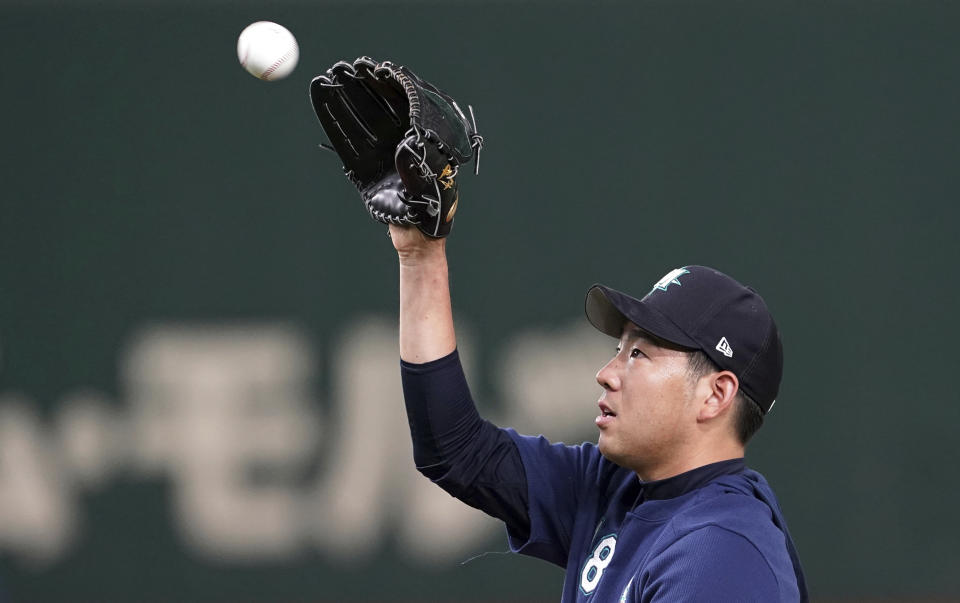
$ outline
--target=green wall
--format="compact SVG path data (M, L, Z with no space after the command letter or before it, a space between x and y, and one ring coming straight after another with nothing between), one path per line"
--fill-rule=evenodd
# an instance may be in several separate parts
M461 203L450 245L456 313L473 334L471 381L485 408L499 413L501 354L524 331L560 329L581 319L583 292L595 281L641 293L672 267L696 263L715 266L760 289L777 316L785 341L786 373L778 404L747 455L777 489L816 599L960 597L956 431L960 406L954 382L958 295L957 190L960 7L948 2L446 2L97 3L91 2L0 5L0 41L6 61L2 96L4 152L0 211L0 407L27 408L43 444L54 466L58 417L74 396L92 392L117 417L130 407L123 380L125 352L150 325L289 324L317 353L314 411L335 425L337 350L357 320L380 317L388 326L396 314L396 262L382 227L370 222L335 159L316 147L324 140L306 96L309 79L337 60L364 54L405 64L474 107L485 141L480 176L461 178ZM117 469L102 480L63 486L72 536L56 553L18 541L8 513L18 505L18 482L0 483L0 583L13 600L556 600L562 580L560 571L528 559L475 553L507 549L497 531L473 552L419 565L389 534L361 565L344 566L310 546L276 561L223 559L202 555L175 526L171 480ZM285 24L299 37L300 67L285 81L264 84L248 76L235 61L236 35L249 23L264 18ZM318 475L334 439L328 430L313 445ZM394 361L365 365L370 376L397 372ZM0 469L22 458L0 446ZM0 435L15 443L19 427L0 427Z

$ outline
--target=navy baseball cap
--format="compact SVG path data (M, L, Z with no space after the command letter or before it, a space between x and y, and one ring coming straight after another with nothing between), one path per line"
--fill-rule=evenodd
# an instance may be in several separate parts
M591 324L603 333L619 339L626 321L631 322L652 335L683 348L703 351L718 367L736 374L741 389L755 401L765 413L771 409L778 393L783 367L782 344L778 330L765 302L757 292L719 271L708 267L694 265L672 270L659 280L641 300L603 285L595 284L587 292L585 304L586 315Z

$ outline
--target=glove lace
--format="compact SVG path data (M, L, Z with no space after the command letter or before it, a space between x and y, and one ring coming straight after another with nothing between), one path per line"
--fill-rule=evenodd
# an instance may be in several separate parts
M476 156L475 163L475 175L479 175L480 155L483 145L483 137L478 132L474 112L472 105L468 105L472 123L473 131L470 136L471 142L471 146L475 151Z

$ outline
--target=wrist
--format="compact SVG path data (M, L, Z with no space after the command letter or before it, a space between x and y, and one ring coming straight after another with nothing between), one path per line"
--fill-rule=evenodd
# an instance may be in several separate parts
M446 255L445 251L446 243L446 238L442 239L435 239L425 240L419 245L397 249L399 263L402 268L446 267Z

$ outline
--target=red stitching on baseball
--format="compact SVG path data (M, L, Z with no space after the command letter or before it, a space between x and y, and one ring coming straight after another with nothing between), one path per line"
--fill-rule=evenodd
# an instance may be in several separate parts
M269 76L293 55L293 53L297 51L297 47L293 47L263 72L260 76L260 79L267 80Z

